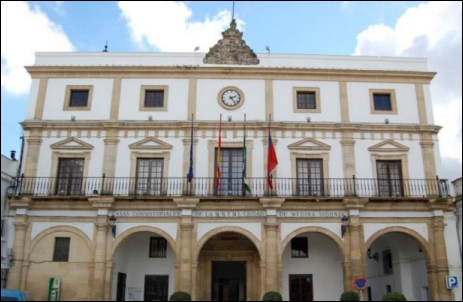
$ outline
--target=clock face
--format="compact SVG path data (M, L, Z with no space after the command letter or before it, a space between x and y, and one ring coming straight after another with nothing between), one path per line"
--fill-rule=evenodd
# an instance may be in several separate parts
M222 94L221 99L224 105L231 107L237 106L240 102L241 100L241 96L240 94L237 90L233 89L226 89Z

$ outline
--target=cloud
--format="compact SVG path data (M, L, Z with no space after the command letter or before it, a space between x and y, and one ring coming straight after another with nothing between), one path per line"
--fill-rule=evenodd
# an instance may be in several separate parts
M5 91L14 95L25 94L29 92L30 82L30 76L23 67L34 64L35 51L69 51L73 50L73 46L59 25L50 21L48 17L36 6L32 7L26 2L18 1L1 1L1 86Z
M405 56L422 57L428 58L428 69L438 73L432 82L431 87L435 119L435 123L444 127L439 134L441 152L444 164L457 161L460 165L453 165L453 169L458 169L457 173L461 176L462 154L462 59L462 2L430 2L420 4L415 7L408 8L405 12L397 21L394 28L380 24L372 25L357 36L357 46L355 54L361 55ZM448 165L442 168L445 173L454 176L449 170L452 166Z
M56 13L62 17L65 17L67 13L64 7L64 1L52 1L51 6L51 7Z
M231 17L230 12L225 10L219 12L211 18L207 17L202 21L192 21L193 14L186 2L170 1L119 1L118 5L122 13L122 17L127 20L128 24L133 40L143 48L147 46L153 47L164 52L193 52L196 46L200 46L200 51L206 52L222 37L221 32L230 25ZM238 27L242 26L244 22L237 19Z
M341 1L341 6L342 10L343 10L349 13L352 13L354 9L354 7L357 1Z

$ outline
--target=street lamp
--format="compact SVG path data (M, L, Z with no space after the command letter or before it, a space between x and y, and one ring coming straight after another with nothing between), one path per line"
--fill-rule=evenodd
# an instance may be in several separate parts
M341 228L342 239L343 238L347 230L347 228L349 224L349 217L348 217L344 215L341 219L342 223Z
M114 215L114 213L109 219L109 225L110 223L112 233L114 238L115 238L116 234L116 223L117 219Z

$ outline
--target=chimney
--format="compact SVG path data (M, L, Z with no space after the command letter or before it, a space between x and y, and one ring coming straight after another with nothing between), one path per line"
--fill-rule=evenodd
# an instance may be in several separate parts
M11 155L10 156L13 161L14 161L18 160L15 158L16 151L14 150L9 151L11 152Z

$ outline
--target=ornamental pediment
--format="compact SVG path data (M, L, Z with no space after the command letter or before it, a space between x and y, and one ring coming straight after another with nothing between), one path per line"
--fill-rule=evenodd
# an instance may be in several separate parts
M331 150L331 146L312 138L307 138L292 144L288 146L288 149L293 150L314 151L327 151Z
M133 150L162 150L169 150L173 148L173 146L167 143L155 138L147 138L137 142L130 145L129 144L129 148Z
M395 141L389 139L368 148L369 151L374 152L408 152L410 148Z
M74 137L72 137L50 145L50 148L54 150L90 150L94 148L94 146L90 144L78 139Z
M203 60L204 64L219 64L242 65L256 65L260 63L260 61L254 52L246 43L242 38L243 34L236 27L236 21L233 19L230 25L230 28L222 33L223 38L217 42L217 44L210 48L209 52L205 56Z

